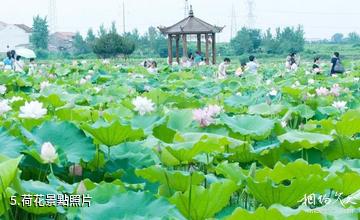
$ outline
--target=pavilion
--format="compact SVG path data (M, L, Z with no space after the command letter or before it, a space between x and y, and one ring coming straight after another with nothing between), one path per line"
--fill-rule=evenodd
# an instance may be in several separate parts
M208 65L210 61L210 52L209 48L211 43L212 53L212 63L216 65L216 33L220 33L224 27L220 27L214 26L200 19L195 17L191 6L188 17L173 25L168 27L159 27L159 29L163 34L168 36L168 48L169 64L171 65L173 62L173 40L176 44L176 59L177 63L180 63L179 50L179 44L180 38L182 38L183 54L186 57L188 53L187 42L187 35L197 35L197 51L202 52L201 43L201 39L203 34L205 37L205 43L206 47L205 52L205 60Z

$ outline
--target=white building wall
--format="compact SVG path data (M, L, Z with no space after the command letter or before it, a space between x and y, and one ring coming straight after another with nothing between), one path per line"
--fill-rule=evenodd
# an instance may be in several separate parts
M14 49L19 45L25 45L30 44L30 33L28 33L24 30L14 25L8 24L4 29L0 30L0 52L3 53L7 51L8 51L7 45L8 46L10 47L10 49Z

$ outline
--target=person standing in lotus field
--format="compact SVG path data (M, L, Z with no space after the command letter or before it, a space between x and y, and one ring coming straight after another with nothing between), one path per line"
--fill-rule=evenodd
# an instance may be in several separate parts
M339 74L340 72L340 74L345 72L345 70L341 62L340 56L339 52L334 52L334 54L331 60L332 67L331 68L331 73L330 73L331 75L335 74Z

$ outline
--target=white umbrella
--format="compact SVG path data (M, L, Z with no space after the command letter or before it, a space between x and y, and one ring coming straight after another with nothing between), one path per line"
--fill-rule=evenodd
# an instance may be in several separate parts
M34 51L26 48L18 48L20 49L16 49L16 55L18 55L22 57L30 59L31 58L36 58L36 55Z

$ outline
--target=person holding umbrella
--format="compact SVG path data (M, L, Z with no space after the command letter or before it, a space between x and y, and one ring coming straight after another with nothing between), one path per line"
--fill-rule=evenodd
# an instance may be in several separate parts
M24 58L31 59L33 63L36 56L35 52L29 49L25 48L20 48L16 50L16 59L14 64L14 68L16 72L24 72L24 62L20 59Z

